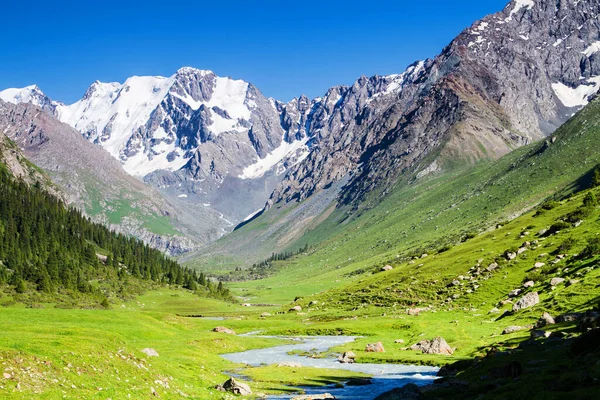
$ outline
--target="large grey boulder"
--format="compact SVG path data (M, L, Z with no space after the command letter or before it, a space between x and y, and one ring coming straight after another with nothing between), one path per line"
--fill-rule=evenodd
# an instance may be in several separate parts
M531 307L539 303L540 300L537 292L529 292L513 305L513 311L519 311L519 310Z

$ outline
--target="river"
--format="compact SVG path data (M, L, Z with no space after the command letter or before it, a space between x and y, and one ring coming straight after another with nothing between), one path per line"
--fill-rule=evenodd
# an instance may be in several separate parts
M309 352L325 352L331 348L354 341L356 337L344 336L320 336L316 337L283 337L298 343L222 355L225 359L237 363L243 363L253 366L277 364L284 362L294 362L306 367L347 370L372 375L372 384L364 386L350 386L339 388L333 386L319 387L301 387L308 394L316 394L331 393L336 399L349 400L371 400L381 394L409 383L414 383L418 385L424 385L434 382L438 367L417 366L394 364L343 364L332 358L314 358L298 355L289 355L290 351ZM289 399L295 395L270 395L267 399Z

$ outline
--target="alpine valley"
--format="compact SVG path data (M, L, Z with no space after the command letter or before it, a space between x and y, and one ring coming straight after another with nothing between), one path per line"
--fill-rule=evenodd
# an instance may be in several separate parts
M95 81L78 101L70 105L50 98L36 85L0 90L0 370L0 398L166 398L231 399L233 395L274 399L530 399L595 398L600 388L600 205L600 98L600 0L511 0L503 10L472 23L433 58L417 61L394 75L360 77L350 86L334 86L314 100L302 95L288 102L265 97L253 83L186 66L168 76L132 76L123 83Z

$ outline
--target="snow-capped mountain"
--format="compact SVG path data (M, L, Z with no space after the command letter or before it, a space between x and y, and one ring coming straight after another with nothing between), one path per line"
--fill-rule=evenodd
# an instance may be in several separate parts
M258 89L245 81L220 77L209 71L185 67L169 77L131 77L123 83L93 83L80 100L70 105L52 101L35 86L19 89L8 89L0 93L4 100L14 103L27 102L43 106L54 116L78 130L87 139L101 146L122 163L124 169L130 174L142 178L173 198L203 207L210 207L220 211L231 227L264 205L272 191L290 168L302 162L325 136L334 135L368 103L379 104L395 97L405 84L420 73L424 66L423 62L411 66L404 74L371 78L369 89L357 96L351 88L341 86L330 89L325 96L312 100L303 95L287 103L265 98Z

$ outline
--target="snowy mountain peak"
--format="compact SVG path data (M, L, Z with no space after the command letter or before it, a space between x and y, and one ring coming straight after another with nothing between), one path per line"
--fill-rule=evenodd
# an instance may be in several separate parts
M215 75L213 71L209 70L203 70L191 67L183 67L179 69L178 69L176 74L178 75L193 74L197 74L201 76L210 75Z

